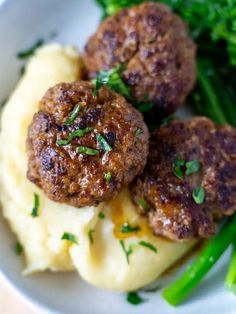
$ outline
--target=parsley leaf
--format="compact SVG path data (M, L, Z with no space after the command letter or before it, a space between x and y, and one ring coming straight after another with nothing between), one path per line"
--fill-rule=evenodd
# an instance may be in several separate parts
M139 244L140 245L149 249L156 253L157 253L157 251L156 246L155 248L152 244L145 241L140 241Z
M205 197L205 189L202 187L198 187L194 189L192 193L192 196L196 204L200 205L204 203Z
M78 105L74 110L69 118L67 119L66 124L67 125L69 125L74 121L81 109L81 107L79 103Z
M134 305L138 305L143 303L147 301L146 300L139 296L137 292L129 292L127 295L127 301L132 304Z
M127 262L127 264L130 264L130 258L129 260L131 253L132 255L133 251L131 244L128 248L129 249L126 249L124 240L120 240L119 242L120 242L122 249L125 254Z
M111 172L107 172L105 175L105 179L109 182L112 178Z
M98 216L100 219L104 219L105 218L105 214L103 212L99 212Z
M15 245L15 251L17 255L21 255L23 253L24 249L22 245L18 240Z
M149 210L149 208L147 203L145 199L144 198L140 198L142 199L139 199L138 204L143 208L145 212L148 212Z
M110 89L122 95L127 99L131 99L131 94L130 90L125 84L121 78L120 76L123 71L125 70L125 66L124 65L120 65L108 71L101 71L98 75L94 81L95 86L94 95L95 96L97 95L100 88L104 85L108 87Z
M61 238L61 240L66 240L78 245L78 241L76 236L71 233L65 232Z
M141 228L138 226L132 226L127 223L125 223L121 228L121 232L124 233L136 232L140 230Z
M185 174L188 176L193 173L195 173L199 171L201 167L201 163L197 160L194 160L186 162L185 167L186 165L186 169Z
M92 127L88 127L84 129L78 129L70 134L69 135L68 139L66 140L59 140L57 141L57 145L62 146L68 145L68 144L72 142L73 139L77 137L81 137L86 136L84 135L90 132L94 130L93 129Z
M137 136L143 133L142 129L141 128L137 128L135 132L135 136Z
M97 135L97 140L101 145L104 152L106 153L112 150L112 148L103 136L99 133Z
M40 204L39 195L36 193L34 193L34 206L32 210L31 215L34 219L35 218L39 216L39 211L38 213Z
M174 168L174 172L175 176L181 180L183 180L184 176L183 169L181 168L185 166L185 161L181 159L176 159L174 162L173 166Z
M142 113L148 112L149 111L153 108L154 104L152 103L139 103L137 107L137 110L141 112Z

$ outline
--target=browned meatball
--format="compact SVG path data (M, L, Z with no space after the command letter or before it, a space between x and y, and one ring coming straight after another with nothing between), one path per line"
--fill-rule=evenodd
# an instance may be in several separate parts
M232 215L236 210L236 131L228 126L217 126L207 118L195 118L187 122L175 121L166 126L162 127L151 136L149 157L143 174L135 179L131 186L133 199L140 212L148 216L150 225L155 234L164 236L174 240L190 239L196 237L206 238L214 234L216 229L215 220L225 215ZM195 190L195 199L192 195Z
M195 45L188 35L188 29L184 22L165 5L158 3L146 3L127 9L122 9L115 15L105 20L98 29L96 33L91 37L86 45L84 59L90 78L94 78L100 70L108 70L120 64L126 64L126 69L122 75L124 82L130 87L134 101L139 102L152 102L154 105L154 111L157 116L162 117L174 112L180 105L184 103L186 97L193 87L195 82L196 73L195 54L196 49Z
M79 207L94 205L112 198L122 189L123 185L129 184L137 174L141 174L145 165L148 152L148 131L140 113L135 109L121 96L102 86L97 96L94 96L94 85L89 82L76 82L70 84L62 83L50 88L42 99L39 105L39 112L35 114L28 131L27 147L28 155L28 179L41 188L50 199Z

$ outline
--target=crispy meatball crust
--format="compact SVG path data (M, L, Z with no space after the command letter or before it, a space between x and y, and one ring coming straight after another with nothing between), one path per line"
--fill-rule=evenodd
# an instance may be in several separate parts
M97 96L94 96L94 85L89 82L77 82L73 83L61 83L49 89L39 104L39 112L35 114L28 131L27 145L28 159L28 179L42 189L50 199L79 207L95 205L102 201L106 201L112 198L121 190L123 186L130 183L136 175L141 174L145 165L148 153L148 140L149 136L147 128L140 113L135 109L121 96L104 87L101 88ZM70 144L63 146L58 145L58 140L66 140L71 133L79 129L84 129L89 127L94 129L81 137L74 138ZM88 147L99 151L99 155L95 156L77 152L77 146ZM100 133L112 148L110 152L105 152L96 137ZM71 125L66 125L67 120L78 105L82 108ZM107 172L111 174L111 178L106 177Z
M100 70L108 70L120 64L126 64L127 68L122 77L125 83L131 87L132 95L135 102L146 102L151 101L154 105L156 115L162 117L174 112L180 105L184 103L186 97L194 86L196 75L195 53L196 49L195 45L188 35L188 30L185 23L165 5L158 3L145 3L128 9L122 9L115 15L105 20L88 42L85 49L84 61L89 74L89 78L94 78Z
M206 118L194 118L187 122L175 121L161 128L151 135L150 148L148 160L144 172L141 176L137 177L131 187L133 200L137 205L138 210L142 213L147 215L149 219L149 223L155 234L164 236L173 240L181 240L195 238L195 237L206 238L214 234L216 230L215 220L225 215L232 215L236 210L236 131L232 128L228 126L217 126L210 120ZM201 170L186 177L182 180L175 176L173 165L178 158L187 161L198 160L201 164ZM205 189L205 200L203 204L197 205L192 197L192 193L194 189L201 186ZM145 200L147 204L146 213L140 204L141 198Z

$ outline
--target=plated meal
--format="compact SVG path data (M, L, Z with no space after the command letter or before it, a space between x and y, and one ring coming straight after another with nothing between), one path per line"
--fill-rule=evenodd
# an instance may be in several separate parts
M177 305L183 302L228 248L233 248L225 284L230 293L236 293L236 130L236 100L234 69L236 62L235 45L226 31L222 36L212 30L215 21L202 21L202 28L196 28L196 21L193 17L199 9L199 0L190 9L185 7L183 1L109 1L99 0L104 16L96 31L87 41L84 51L79 52L74 46L39 42L32 49L18 53L19 57L27 60L24 72L17 86L2 109L0 138L3 147L0 151L0 199L2 212L17 238L16 252L25 256L24 276L49 270L55 272L76 270L81 278L95 287L126 293L128 302L137 306L145 301L138 292L154 282L160 288L158 279L188 253L192 252L196 245L201 244L201 249L193 262L180 277L163 289L163 297L170 305ZM196 114L188 118L179 115L177 110L187 104ZM222 47L221 54L210 55L218 46ZM219 89L220 80L227 82L227 87ZM209 46L205 44L204 38L209 39ZM224 60L222 67L218 66L220 60ZM212 8L209 3L204 10ZM155 292L156 285L149 290Z

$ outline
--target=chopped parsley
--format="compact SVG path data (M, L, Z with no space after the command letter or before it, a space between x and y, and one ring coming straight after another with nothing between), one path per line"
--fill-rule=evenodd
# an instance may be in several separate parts
M203 203L205 199L205 189L202 187L197 187L199 188L195 188L192 193L192 196L196 204L200 205L203 204Z
M32 210L31 215L34 219L35 218L39 216L39 208L40 204L39 195L36 193L34 193L34 206Z
M92 127L88 127L84 129L78 129L70 134L67 140L59 140L57 141L57 145L62 146L68 145L68 144L72 142L73 139L77 137L81 137L86 136L84 135L90 132L94 130L93 129Z
M181 180L183 180L184 176L183 168L185 165L185 160L181 159L176 159L174 162L173 166L174 168L174 172L175 176Z
M135 132L135 136L138 136L143 133L143 130L141 128L137 128Z
M101 71L98 75L94 81L95 86L94 95L95 96L97 95L100 88L104 85L105 85L110 89L124 96L125 98L130 99L131 97L130 89L127 87L121 78L120 74L125 70L125 66L124 65L120 65L108 71Z
M99 133L97 135L97 140L101 145L104 152L106 153L112 150L112 148L103 136Z
M130 258L129 260L131 253L132 255L133 251L131 244L128 248L129 249L126 249L124 240L120 240L119 242L120 242L123 252L125 253L127 264L130 264Z
M78 241L76 236L70 233L66 232L65 232L61 238L61 240L66 240L73 243L78 245Z
M169 115L169 116L161 120L160 125L160 126L164 126L168 124L175 119L175 116L173 115Z
M103 212L99 212L98 216L100 219L104 219L105 218L105 214Z
M141 112L142 113L148 112L149 111L153 108L154 104L152 103L142 103L138 104L137 110Z
M149 249L156 253L157 253L157 251L156 247L155 247L151 244L145 241L140 241L139 244L140 245Z
M111 172L107 172L105 175L105 178L108 182L111 181L112 177Z
M138 305L143 303L147 301L146 300L139 296L137 292L130 292L127 294L127 298L126 298L129 303L134 305Z
M121 232L123 233L127 233L136 232L140 230L141 228L138 226L132 226L127 223L125 223L121 228Z
M186 162L185 167L186 165L186 169L185 174L188 176L193 173L195 173L199 171L201 167L201 163L197 160L194 160Z
M69 125L74 121L81 109L81 107L79 103L78 105L74 110L69 118L67 119L66 124L67 125Z
M147 203L145 199L144 198L140 198L142 199L139 199L138 204L143 208L145 212L148 212L149 210L149 208Z
M86 154L92 156L98 156L100 152L98 151L100 150L90 148L83 146L78 146L77 148L77 152L80 153Z
M89 239L91 244L93 244L94 243L93 234L95 231L94 229L90 229L88 232Z
M17 255L21 255L23 253L24 249L22 245L18 240L15 245L15 251Z
M33 45L33 46L26 50L22 51L17 54L17 57L20 59L26 59L32 56L37 48L41 47L44 43L44 40L40 39Z

